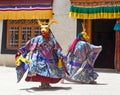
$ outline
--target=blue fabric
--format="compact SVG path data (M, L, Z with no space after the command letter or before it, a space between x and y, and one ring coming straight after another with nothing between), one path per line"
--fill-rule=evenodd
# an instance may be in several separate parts
M79 39L83 38L82 37L82 34L80 32L77 37Z
M82 64L80 63L78 63L71 61L67 63L71 65L71 66L80 67L81 67ZM86 69L93 69L93 67L88 64L85 64L87 65L83 68Z
M21 82L20 81L23 77L28 68L28 64L27 64L23 62L22 61L20 66L16 66L17 80L17 82ZM18 55L19 57L21 55L25 58L28 52L25 48L25 46L23 46L17 51L16 55L16 59Z
M71 76L67 76L67 80L68 79L78 82L81 82L88 83L92 82L97 79L98 75L95 71L94 73L94 65L95 61L102 49L102 46L96 46L84 41L78 41L73 52L69 54L71 55L68 56L67 67L68 71L70 75ZM84 62L85 66L86 67L82 67L82 71L78 72L81 67ZM77 71L77 76L76 74Z
M33 51L31 61L29 65L29 67L28 71L32 73L30 73L27 75L31 77L35 74L47 77L56 78L61 78L65 76L65 73L63 68L58 68L58 56L61 56L61 48L58 43L55 39L55 38L51 36L49 40L50 41L46 41L41 34L40 36L38 36L30 40L26 45L26 46L28 49L32 49ZM33 75L31 74L34 73Z
M120 31L120 24L115 24L114 29L116 31Z
M28 68L28 65L23 62L22 62L20 66L16 67L17 80L17 82L21 82L20 81L23 77Z

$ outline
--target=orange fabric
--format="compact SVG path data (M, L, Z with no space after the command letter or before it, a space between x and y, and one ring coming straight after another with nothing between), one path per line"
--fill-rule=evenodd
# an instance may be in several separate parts
M120 31L117 31L116 34L116 39L115 52L115 62L116 68L119 72L120 70Z

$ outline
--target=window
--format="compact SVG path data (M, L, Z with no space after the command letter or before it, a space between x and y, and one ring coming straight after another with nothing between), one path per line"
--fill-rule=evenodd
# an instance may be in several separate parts
M39 25L37 24L37 20L7 20L9 21L4 21L3 25L3 29L2 42L2 48L1 53L11 53L13 52L11 51L15 51L13 53L22 46L25 45L26 42L33 37L34 37L41 34Z

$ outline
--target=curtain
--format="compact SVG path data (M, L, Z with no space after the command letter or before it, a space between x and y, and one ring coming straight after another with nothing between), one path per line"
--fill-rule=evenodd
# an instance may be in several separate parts
M52 18L53 14L52 9L53 0L0 0L0 19L3 20L11 20L26 19L48 19Z
M120 18L120 0L70 0L71 2L70 10L69 15L69 17L79 19L115 19Z

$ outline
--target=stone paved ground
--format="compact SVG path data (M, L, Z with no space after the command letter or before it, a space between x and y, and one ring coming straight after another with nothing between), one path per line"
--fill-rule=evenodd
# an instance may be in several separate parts
M7 67L0 66L0 95L120 95L120 73L112 72L98 72L99 76L97 80L98 84L92 85L94 84L81 84L73 83L66 81L65 80L65 84L58 83L56 84L52 84L52 88L48 89L41 89L37 87L39 87L39 83L33 82L25 82L23 77L20 83L16 83L16 75L15 68Z

